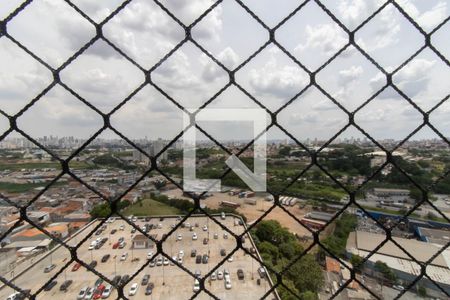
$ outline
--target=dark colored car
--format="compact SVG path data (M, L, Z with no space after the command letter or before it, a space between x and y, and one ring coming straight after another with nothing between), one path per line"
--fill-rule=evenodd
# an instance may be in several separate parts
M221 249L220 252L221 256L226 256L226 250L225 249Z
M148 284L150 277L150 275L146 274L145 274L142 279L141 284L143 286Z
M53 287L57 285L57 282L58 281L54 280L50 282L45 285L44 290L45 291L50 291Z
M191 257L196 257L196 253L197 253L196 249L192 249L191 252Z
M95 283L94 286L96 288L102 284L103 283L103 279L102 278L98 278Z
M208 255L204 254L202 258L202 262L203 264L207 264L208 263L208 259L209 259Z
M110 254L107 254L103 256L101 260L102 264L103 263L107 262L110 257Z
M164 219L164 217L160 217L160 219L158 220L163 221Z
M204 238L203 240L203 244L206 245L207 245L209 240L207 239L209 238Z
M145 217L145 221L148 222L150 221L150 217Z
M96 234L97 236L101 234L102 234L102 230L98 230L95 232L95 236Z
M148 284L145 291L145 295L151 295L154 288L154 283L151 282L149 283Z
M97 266L97 262L98 261L94 260L89 263L89 267L94 268Z
M130 277L129 275L125 275L121 278L120 283L120 285L124 285L129 279Z
M110 233L110 234L114 234L118 231L116 229L112 229Z
M237 271L237 275L239 280L243 280L244 278L244 273L242 269L238 269Z
M121 280L121 276L119 275L117 275L113 278L112 283L117 286L120 282Z
M200 264L202 260L202 256L201 255L197 255L196 258L196 264Z
M133 227L131 230L131 233L135 233L136 232L136 228Z
M62 291L66 292L68 288L73 282L72 280L66 280L60 287L60 291Z

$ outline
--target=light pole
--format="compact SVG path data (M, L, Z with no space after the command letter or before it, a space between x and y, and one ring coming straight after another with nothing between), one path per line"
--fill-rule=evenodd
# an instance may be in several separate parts
M116 267L117 257L115 254L114 259L114 275L117 276Z

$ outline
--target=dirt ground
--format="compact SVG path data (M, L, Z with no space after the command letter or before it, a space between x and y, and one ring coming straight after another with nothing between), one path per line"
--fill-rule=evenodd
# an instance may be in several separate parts
M265 200L264 197L255 196L251 198L257 201L256 205L244 203L245 198L238 198L238 196L232 196L227 193L211 193L213 195L202 201L207 207L215 209L220 207L220 204L223 200L240 204L240 208L239 206L236 211L245 215L249 224L256 220L273 205L273 202ZM285 227L289 229L291 232L296 234L301 237L311 237L311 233L294 219L287 214L280 208L276 206L263 220L276 220ZM301 210L298 205L292 207L288 206L285 208L298 219L300 219L311 210L307 208ZM162 194L164 194L170 197L189 200L189 198L183 196L181 191L177 189L166 191Z

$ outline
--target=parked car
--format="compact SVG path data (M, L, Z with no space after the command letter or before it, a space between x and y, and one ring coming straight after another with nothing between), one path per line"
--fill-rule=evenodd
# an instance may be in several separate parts
M182 240L182 236L183 235L179 234L177 236L177 241L181 241Z
M258 272L261 278L265 278L267 275L266 271L263 267L259 267L261 268L258 268Z
M97 266L97 262L98 261L94 260L90 262L88 266L92 268L95 268Z
M126 275L122 276L122 277L120 281L120 285L125 285L129 279L130 277L129 275Z
M230 256L227 260L228 262L232 262L233 260L233 256Z
M74 272L78 270L81 266L81 264L77 262L77 263L74 264L71 271Z
M77 296L77 300L83 300L85 297L86 293L89 288L90 287L83 287L79 292Z
M112 229L110 233L110 234L114 234L118 231L116 229Z
M113 279L112 281L114 284L115 285L119 285L120 281L121 281L121 277L120 275L116 275Z
M194 281L194 285L193 290L194 292L198 292L200 289L200 284L198 280L199 279L195 279Z
M119 249L123 249L126 245L126 241L125 243L124 241L120 243L118 247Z
M202 260L202 256L201 255L197 255L196 258L196 264L200 264Z
M55 264L51 264L47 266L44 268L44 273L48 273L52 271L56 266Z
M226 219L226 216L224 212L222 212L221 215L221 219L224 220Z
M223 278L223 272L222 271L218 271L217 274L217 278L218 280L222 280Z
M244 273L242 269L238 269L237 271L237 275L239 280L243 280L245 276L244 277Z
M129 296L134 296L137 292L138 288L138 284L137 283L133 283L130 288L129 292Z
M232 288L231 281L229 277L225 277L224 283L225 281L225 287L226 289L230 289Z
M95 283L94 286L94 288L96 288L102 284L103 283L103 279L102 278L98 278Z
M202 229L204 230L202 231L208 231L208 228L205 224Z
M126 253L125 251L121 256L120 261L125 261L127 259L128 255L127 251Z
M149 262L149 267L154 267L155 265L155 260L154 259Z
M197 234L194 232L192 236L192 240L197 240L198 238Z
M191 257L196 257L196 253L197 253L196 249L192 249L191 252Z
M113 286L109 284L109 285L106 286L102 293L101 298L105 299L109 297L111 294L113 287Z
M196 278L200 278L201 276L201 271L197 270L196 269L194 274Z
M93 297L93 299L100 299L102 296L103 292L105 288L106 287L102 284L98 286L94 292Z
M208 238L204 238L203 240L203 244L206 245L207 245L209 241Z
M88 300L92 299L94 291L94 288L88 288L85 295L84 299L87 300Z
M149 274L145 274L142 279L141 284L142 285L147 285L149 281L150 277L150 276Z
M148 284L145 291L145 295L151 295L154 287L154 283L151 282L149 283Z
M152 251L150 252L148 252L147 257L147 259L151 259L153 256L154 255Z
M44 290L45 291L51 291L49 290L53 289L53 287L57 285L57 281L55 280L54 280L50 282L45 285Z
M207 264L209 259L208 255L204 254L202 258L202 262L203 264Z
M226 250L222 248L220 251L221 256L226 256Z
M120 243L121 242L118 242L114 243L112 247L113 249L117 249L119 247Z
M106 254L102 257L101 262L103 263L107 262L110 257L110 254Z
M66 292L68 288L73 282L72 280L68 280L64 281L62 285L60 287L60 291L62 291Z
M217 274L215 270L211 275L210 277L212 281L213 279L213 281L217 279Z
M228 234L226 233L224 233L223 236L224 239L228 239Z
M213 235L214 239L218 239L218 234L216 233L214 233L214 237Z

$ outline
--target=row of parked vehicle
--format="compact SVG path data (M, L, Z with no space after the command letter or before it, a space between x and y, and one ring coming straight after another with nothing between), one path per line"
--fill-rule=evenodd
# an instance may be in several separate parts
M100 299L104 299L108 298L111 294L114 288L111 284L104 284L102 279L100 278L95 282L93 287L86 286L82 288L79 292L77 296L77 300L83 300Z

